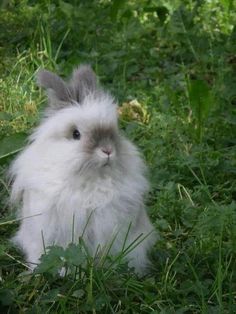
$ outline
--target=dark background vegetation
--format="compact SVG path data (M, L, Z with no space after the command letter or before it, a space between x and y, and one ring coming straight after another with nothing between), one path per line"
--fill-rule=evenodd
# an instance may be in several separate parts
M156 1L152 0L88 1L25 0L21 1L5 0L0 3L0 212L0 313L236 313L236 159L235 155L236 129L236 12L235 2L231 0L182 0ZM148 277L139 278L122 262L114 263L114 267L94 268L93 259L86 254L80 246L70 246L65 252L60 248L54 248L43 257L41 265L35 274L29 274L22 255L7 241L17 228L15 212L8 203L9 187L5 174L11 160L23 147L27 135L37 123L45 104L45 97L36 86L34 77L38 68L44 67L67 77L73 68L80 63L90 63L100 78L101 83L112 92L120 103L120 124L126 135L138 145L148 163L152 188L147 200L147 210L161 238L152 251L153 269ZM62 278L58 276L58 269L65 264L70 269L79 269L79 279L71 273Z

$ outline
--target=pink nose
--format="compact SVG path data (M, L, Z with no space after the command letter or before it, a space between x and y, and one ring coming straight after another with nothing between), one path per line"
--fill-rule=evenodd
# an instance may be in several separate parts
M110 148L103 148L101 149L103 153L109 156L112 152L112 149Z

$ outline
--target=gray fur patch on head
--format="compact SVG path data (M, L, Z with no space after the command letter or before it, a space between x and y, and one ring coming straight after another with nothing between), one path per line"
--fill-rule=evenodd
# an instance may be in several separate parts
M94 149L100 146L105 146L111 144L118 150L120 143L120 138L119 134L116 129L113 128L115 127L94 127L90 132L89 138L90 137L86 147L87 152L93 153Z

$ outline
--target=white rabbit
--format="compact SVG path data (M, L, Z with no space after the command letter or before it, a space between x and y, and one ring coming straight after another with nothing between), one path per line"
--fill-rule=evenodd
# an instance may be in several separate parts
M145 272L148 262L147 252L156 240L156 236L144 207L143 198L148 189L148 183L145 177L146 168L135 146L120 134L118 128L117 106L112 97L97 85L95 74L89 66L83 65L74 71L71 80L66 83L58 76L44 69L38 73L38 84L47 89L49 97L49 105L44 119L31 136L28 145L16 159L13 163L10 171L13 181L11 197L12 201L20 205L19 217L23 218L19 229L12 241L21 248L25 254L27 261L34 269L45 247L55 244L65 247L72 241L72 233L76 242L82 234L89 251L94 255L98 247L105 248L116 237L109 253L114 254L121 252L126 238L126 247L136 239L140 237L145 239L126 256L130 265L135 267L137 272L141 273Z

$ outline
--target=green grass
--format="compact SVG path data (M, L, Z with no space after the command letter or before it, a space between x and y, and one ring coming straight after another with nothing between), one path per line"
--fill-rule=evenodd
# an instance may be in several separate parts
M236 313L236 156L235 152L236 116L236 55L236 10L234 2L229 0L199 1L107 1L68 1L30 0L18 1L8 0L0 4L0 204L0 313L182 313ZM152 250L153 267L149 276L140 279L124 262L123 253L113 258L105 256L100 266L90 257L82 240L78 245L72 244L65 250L56 246L42 257L42 262L35 273L29 273L22 254L11 245L9 239L18 228L15 211L8 203L10 187L6 177L6 172L11 161L24 145L26 137L39 120L45 104L45 97L36 86L34 76L39 67L46 67L66 77L73 67L81 63L90 63L98 74L103 84L114 94L121 104L121 114L120 125L127 136L137 144L144 155L150 170L151 190L146 200L148 213L161 238ZM68 271L64 277L58 276L58 271L64 265Z

